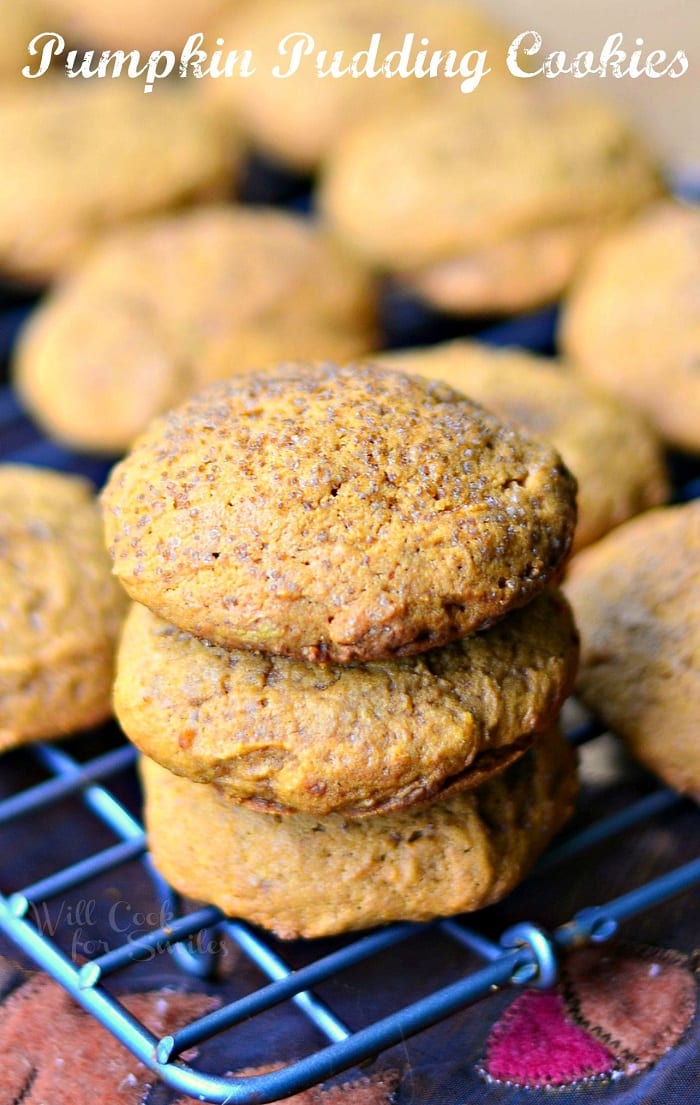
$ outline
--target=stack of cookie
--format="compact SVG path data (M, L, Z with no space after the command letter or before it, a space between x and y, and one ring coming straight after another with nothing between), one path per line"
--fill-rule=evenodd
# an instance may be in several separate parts
M177 889L290 937L324 935L398 919L423 919L485 906L512 889L571 810L575 788L574 756L556 730L557 713L574 680L578 642L567 604L552 588L570 548L575 523L575 484L558 455L444 385L374 366L290 365L213 385L149 427L113 473L104 493L105 523L115 572L136 602L126 622L118 664L114 706L125 731L143 753L147 824L155 863Z

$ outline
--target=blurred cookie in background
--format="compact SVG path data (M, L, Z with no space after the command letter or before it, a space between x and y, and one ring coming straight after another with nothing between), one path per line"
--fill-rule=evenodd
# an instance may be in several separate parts
M291 357L349 359L377 345L375 296L372 281L309 221L280 211L232 206L213 206L149 222L115 234L96 248L84 265L47 297L21 336L15 362L15 383L25 405L50 435L81 450L121 453L153 416L167 410L203 384Z
M700 800L700 743L697 736L700 704L700 499L684 505L654 510L630 521L572 559L565 587L581 632L582 648L578 692L586 705L625 742L628 751L669 785Z
M528 432L548 440L557 450L578 481L578 521L573 545L575 551L593 542L629 517L666 501L670 490L661 445L643 417L603 391L576 377L565 364L515 349L498 349L474 342L460 340L422 349L382 353L375 360L433 379L441 379Z
M109 229L144 216L227 195L233 187L241 156L240 145L230 128L224 129L203 106L201 97L191 95L184 87L159 88L148 96L135 81L71 82L46 78L0 94L0 131L3 137L4 169L0 179L0 273L4 278L35 285L46 284L73 266L93 243Z
M408 112L374 113L339 141L327 163L321 183L320 206L331 231L367 263L384 272L440 310L454 314L505 313L531 308L556 299L569 283L582 258L606 228L628 219L664 191L653 154L614 111L594 101L556 99L531 88L528 95L493 94L475 95L423 104Z
M190 35L204 31L222 15L245 5L250 0L144 0L100 0L99 4L91 0L42 0L53 24L74 42L100 48L149 51L182 48Z
M2 7L0 22L0 87L6 84L21 85L27 83L20 72L30 59L28 52L28 45L37 34L47 29L48 7L40 0L6 0Z
M91 485L81 478L23 466L5 464L0 466L0 751L34 740L68 735L104 722L110 715L114 649L126 606L124 592L112 575L103 544L101 518Z
M465 96L459 85L473 78L479 85L477 95L486 95L486 85L503 78L509 37L487 14L468 4L447 0L306 0L266 0L262 2L241 4L231 18L214 24L229 47L251 50L257 71L251 78L207 81L207 93L227 112L232 111L256 148L296 172L313 172L351 125L393 103L401 111L411 111L415 104L447 95ZM370 50L373 36L379 36L374 69L380 67L390 54L388 63L398 65L397 53L404 49L407 66L413 65L421 52L426 70L434 53L442 52L432 76L353 76L347 71L355 54ZM332 65L336 54L343 54L335 64L338 76L320 76L317 63L323 71ZM456 75L448 78L443 73L451 51ZM513 96L519 83L511 77L506 81ZM477 52L487 52L486 62L476 57ZM492 70L487 76L481 76L486 67ZM409 49L404 46L410 34Z
M612 234L592 253L573 286L561 322L561 345L580 376L608 390L628 405L643 412L668 443L692 453L700 453L700 208L669 201L655 206L632 223Z

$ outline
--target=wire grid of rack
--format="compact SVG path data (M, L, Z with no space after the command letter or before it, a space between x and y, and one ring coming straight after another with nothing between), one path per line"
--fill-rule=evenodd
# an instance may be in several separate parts
M558 954L571 946L608 940L623 921L700 884L700 858L684 863L609 901L585 908L550 932L527 920L509 927L498 940L491 940L461 918L434 922L431 928L477 955L480 965L440 988L354 1032L313 989L333 975L397 945L427 926L400 923L345 941L341 947L292 971L267 937L246 924L224 917L215 907L205 907L188 914L179 912L177 898L151 870L162 902L169 904L165 923L136 934L125 934L123 941L81 963L74 961L38 922L41 905L136 858L148 863L143 827L109 788L110 780L133 765L135 750L123 745L80 764L60 746L39 745L30 752L49 776L0 802L0 835L19 819L40 817L51 805L74 796L118 839L116 843L88 854L68 866L0 896L0 930L61 985L161 1079L177 1091L208 1102L265 1102L288 1096L354 1066L487 995L493 988L525 984L547 988L556 981ZM170 951L183 969L204 976L212 964L210 952L198 948L216 943L191 941L203 933L227 935L269 980L267 984L195 1020L171 1035L158 1039L105 988L104 983L131 964ZM298 1060L269 1073L235 1077L207 1073L182 1060L182 1053L223 1031L235 1034L236 1026L286 1000L293 1002L325 1040L325 1044ZM660 788L556 843L538 864L539 874L570 862L590 848L687 800L667 789ZM567 734L577 744L596 739L602 730L588 721Z

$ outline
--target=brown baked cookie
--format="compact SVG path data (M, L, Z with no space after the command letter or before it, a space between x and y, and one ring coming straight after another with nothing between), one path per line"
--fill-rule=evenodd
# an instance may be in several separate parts
M483 907L505 896L526 874L535 859L572 811L576 789L575 752L554 729L513 765L478 788L424 808L354 820L336 814L319 819L306 814L268 815L223 800L214 787L175 776L149 759L142 760L148 838L155 866L183 894L214 903L227 913L267 927L283 938L324 936L399 920L421 921Z
M103 241L69 280L57 286L35 313L21 337L15 360L15 382L26 407L50 435L82 450L122 453L153 416L169 409L203 384L290 358L329 358L346 361L376 345L374 292L369 278L348 261L310 221L279 211L216 206L147 222L118 232Z
M525 437L450 388L370 365L291 364L213 385L149 427L125 460L113 469L103 497L107 541L117 575L131 596L174 625L225 648L250 648L316 661L355 662L420 652L482 628L527 602L561 573L575 527L575 481L551 447Z
M126 607L123 591L109 573L109 560L104 554L100 514L89 484L80 478L6 463L0 467L0 751L32 740L56 737L96 725L110 716L114 645Z
M516 349L501 349L466 341L456 341L432 347L380 354L376 361L433 379L441 379L502 417L520 425L526 432L547 439L557 450L578 481L578 519L574 542L574 552L597 539L629 517L667 500L670 487L659 442L642 417L605 393L572 374L566 365Z
M136 603L122 634L114 696L116 714L126 734L141 751L170 770L199 782L213 782L226 797L265 810L294 810L321 815L337 811L352 816L397 810L432 798L450 788L469 788L522 753L537 732L552 724L573 684L577 659L577 636L568 607L557 593L546 592L487 631L417 656L353 666L320 665L243 650L228 652L179 631Z
M31 61L27 46L39 32L46 30L46 7L35 0L13 0L2 5L2 17L0 21L0 84L26 85L27 81L22 75L22 68Z
M94 85L43 78L0 98L0 132L3 136L6 167L0 178L0 272L6 276L40 285L70 268L107 229L136 218L226 193L238 157L233 140L202 106L201 99L175 85L146 96L136 82L108 80Z
M524 309L554 299L570 280L583 254L606 227L627 219L661 192L654 160L636 137L609 108L582 100L569 101L534 95L516 98L477 95L423 106L410 113L373 113L339 142L328 161L321 189L321 207L331 228L366 261L393 274L440 309L462 313Z
M672 787L700 798L700 743L698 739L698 716L700 709L700 500L685 505L652 511L624 525L573 559L566 586L582 635L582 664L578 686L582 699L625 742L630 752Z
M234 117L257 147L296 171L314 171L350 126L390 104L405 112L425 100L469 96L459 88L469 75L445 78L444 67L449 51L455 51L455 66L467 51L488 51L486 67L492 69L473 94L488 95L489 86L503 76L509 38L488 16L465 3L446 0L321 0L261 0L241 6L230 18L216 24L226 43L251 50L256 71L251 77L208 81L204 91ZM433 52L442 51L443 63L434 76L357 76L320 77L316 62L319 51L327 51L321 68L329 67L335 55L342 51L341 68L349 68L356 53L370 50L373 35L381 35L374 68L378 69L389 54L397 55L409 34L413 36L412 60L421 49L426 53L425 66ZM517 96L519 82L507 78L510 93ZM294 52L303 48L307 52L294 61ZM477 57L466 59L476 66Z
M700 450L700 208L669 202L657 205L601 243L587 262L573 288L562 319L560 343L582 377L610 391L625 403L642 412L670 444L697 454Z

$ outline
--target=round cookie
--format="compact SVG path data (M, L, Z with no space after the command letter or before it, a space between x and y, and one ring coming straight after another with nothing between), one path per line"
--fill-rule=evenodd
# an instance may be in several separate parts
M15 383L26 406L48 434L82 451L123 452L152 417L165 411L208 382L285 359L327 357L343 361L371 349L377 340L374 291L370 280L306 219L270 209L214 206L142 223L119 231L103 241L74 275L51 292L22 333L15 357Z
M513 765L478 788L424 808L351 821L338 814L319 819L306 814L268 815L223 800L214 787L182 779L144 757L140 763L146 799L145 817L153 862L166 879L183 894L218 905L224 912L264 926L283 938L325 936L400 920L419 921L481 908L505 896L527 873L535 859L572 811L576 790L575 753L556 730L542 736L535 746Z
M505 419L519 424L525 432L543 437L555 447L578 481L578 518L573 547L575 551L595 541L629 517L668 500L669 484L660 444L642 417L605 393L572 374L565 365L515 349L501 349L466 341L456 341L431 347L381 354L376 361L433 379L441 379Z
M0 751L33 740L57 737L96 725L110 716L114 645L126 607L125 596L109 570L109 561L104 552L100 514L89 484L80 478L6 463L0 467Z
M380 35L377 65L391 52L400 51L408 34L413 34L414 50L455 52L458 59L468 51L488 51L488 66L493 69L475 94L484 96L505 66L498 61L505 58L509 39L487 16L464 3L450 0L337 0L265 0L246 5L218 26L226 42L251 50L257 73L244 79L211 81L204 90L238 121L256 146L295 171L308 172L318 167L337 140L356 122L392 103L404 112L426 99L441 99L444 95L464 96L459 87L466 78L424 77L346 76L320 78L316 65L316 53L326 50L325 65L330 65L336 53L342 52L342 67L350 66L354 55L370 48L373 35ZM290 77L274 77L274 70L288 72L295 49L310 47Z
M45 4L40 5L34 0L14 0L3 5L0 23L0 85L7 83L19 85L28 83L22 75L22 68L31 61L28 51L28 45L37 34L46 29Z
M529 439L446 386L370 365L291 364L213 385L149 426L126 459L114 468L103 495L106 535L116 573L132 597L180 628L227 648L250 648L316 661L360 662L423 651L486 626L529 600L560 574L575 528L575 481L551 447Z
M685 505L652 511L625 524L573 559L566 586L582 635L582 663L578 686L582 699L611 729L622 737L631 753L672 787L700 798L700 744L697 737L700 705L700 500Z
M222 15L241 5L248 0L145 0L100 0L99 4L91 0L41 0L55 25L74 41L110 49L139 50L145 52L144 64L150 51L169 49L181 51L190 36L199 32L207 32L210 27L215 34L206 34L204 49L212 50L216 48L213 40L217 31L217 22Z
M327 163L321 186L321 207L332 230L368 263L393 274L439 309L461 313L526 309L555 298L570 280L583 254L606 227L629 217L661 192L656 167L643 144L609 108L582 100L555 100L544 96L480 98L476 96L421 106L411 113L374 113L339 141Z
M45 82L24 82L32 87L5 94L0 101L0 128L6 153L6 170L0 179L0 271L6 276L36 284L47 282L68 268L109 228L148 214L178 208L190 202L225 194L238 157L234 142L202 107L201 98L179 88L162 88L147 96L135 82L108 80L94 87L44 78Z
M670 202L657 205L601 243L586 263L572 290L561 321L561 345L582 377L610 391L625 403L643 412L669 444L696 453L700 450L700 208Z
M568 607L557 593L546 592L487 631L417 656L353 666L319 665L245 650L227 651L185 634L136 603L127 619L121 641L114 694L115 711L124 731L142 752L172 771L198 782L213 782L231 801L248 803L260 809L355 816L404 808L454 789L471 787L524 751L536 733L553 723L573 683L577 659L577 636Z

